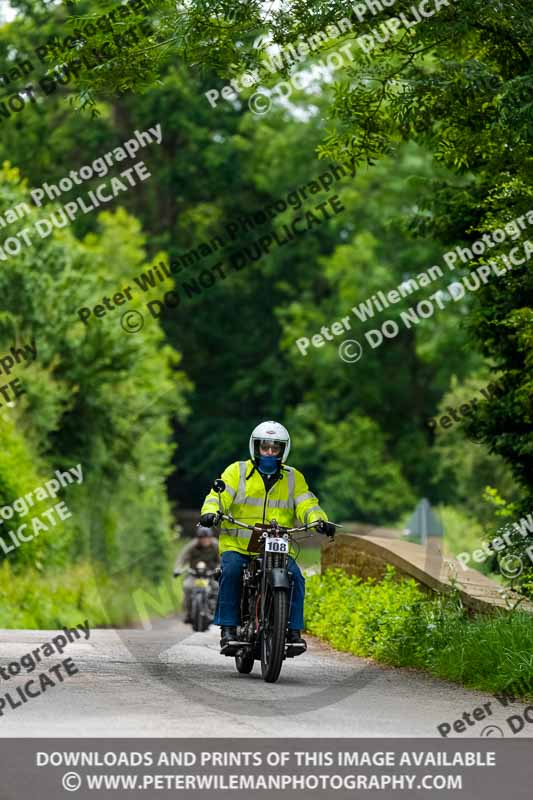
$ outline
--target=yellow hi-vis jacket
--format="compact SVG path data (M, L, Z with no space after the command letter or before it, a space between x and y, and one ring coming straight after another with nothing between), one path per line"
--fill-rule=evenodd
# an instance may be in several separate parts
M231 463L221 475L226 485L226 489L220 496L213 490L207 495L201 510L201 514L214 513L219 509L219 496L224 513L232 515L235 519L250 525L256 523L267 523L274 518L282 527L294 527L295 516L301 526L320 519L327 521L328 517L319 505L318 498L309 490L303 474L291 466L283 465L280 479L276 481L267 494L262 477L250 460ZM245 529L237 528L225 519L220 525L219 549L221 553L231 550L246 554L251 532Z

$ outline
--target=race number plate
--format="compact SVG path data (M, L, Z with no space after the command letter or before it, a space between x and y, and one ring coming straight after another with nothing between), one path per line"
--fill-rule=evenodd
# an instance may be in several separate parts
M265 548L266 552L283 553L288 553L289 549L288 543L285 539L281 538L272 538L267 538Z
M199 578L195 579L194 584L196 587L200 587L204 588L208 586L208 580L206 579L197 579Z

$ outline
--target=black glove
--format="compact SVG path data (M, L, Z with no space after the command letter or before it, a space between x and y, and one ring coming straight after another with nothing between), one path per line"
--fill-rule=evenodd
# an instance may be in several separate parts
M180 569L175 569L173 573L173 575L176 579L178 577L182 574L182 570Z
M316 527L316 529L320 534L324 534L332 538L335 534L335 527L332 523L322 520L320 520Z
M200 516L200 524L205 527L209 528L213 527L217 525L219 520L219 513L207 513Z

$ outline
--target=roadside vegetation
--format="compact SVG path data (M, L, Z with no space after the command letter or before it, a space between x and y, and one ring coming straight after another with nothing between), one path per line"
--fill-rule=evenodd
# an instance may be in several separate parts
M37 358L0 374L0 467L0 510L41 485L58 470L83 465L83 483L59 493L73 515L46 534L11 549L11 535L39 513L3 518L0 531L0 625L25 627L76 624L82 611L93 624L123 624L131 612L131 585L158 592L168 573L176 506L198 508L214 478L230 462L245 456L250 432L260 419L280 419L292 433L291 463L301 469L331 519L392 526L409 516L422 496L441 509L450 554L468 551L533 510L533 269L525 260L454 302L446 287L515 246L521 260L533 220L531 140L531 13L523 0L502 3L465 0L374 48L369 56L353 46L353 61L330 81L316 79L258 117L246 102L257 87L213 108L204 94L271 58L270 43L287 51L349 13L354 28L344 38L352 44L382 19L371 14L362 24L340 0L278 4L265 16L261 3L240 3L238 20L223 23L231 2L151 0L149 19L155 30L143 47L125 45L119 56L95 68L86 59L76 79L3 118L0 154L0 358L35 339ZM161 124L162 142L141 152L151 177L117 199L27 243L23 232L62 210L66 194L37 208L29 192L91 165L139 131ZM29 81L81 58L63 33L110 11L107 0L47 4L39 0L0 2L0 76L27 58L35 68ZM260 258L251 258L259 240L274 242L284 228L317 209L323 196L293 192L329 172L332 192L344 209L283 246L266 247ZM302 354L295 341L313 338L346 317L350 336L364 345L364 356L356 364L343 361L334 336ZM126 309L142 314L146 324L134 336L122 327L119 307L82 323L79 309L94 309L129 285L134 293ZM518 538L510 553L525 557L517 588L533 596L533 567L525 553L533 534ZM449 299L433 315L406 326L403 317L437 291ZM158 264L182 266L146 293L135 280ZM168 289L177 291L182 304L154 319L146 301L161 300ZM100 24L90 43L91 52L113 50L116 31ZM388 321L398 324L398 335L371 349L365 336ZM119 168L72 190L69 201L116 178ZM384 307L373 298L387 297L408 279L416 289ZM198 276L213 274L220 261L225 278L197 293ZM301 57L301 69L309 68L328 53L329 44ZM485 253L476 246L487 233L510 231ZM35 52L52 36L62 40L38 66ZM109 585L109 604L99 617L96 588ZM456 259L452 273L443 256L471 248L471 260ZM429 286L416 279L438 264L443 274ZM7 85L13 100L29 83L23 75ZM266 72L270 89L292 71L288 65L277 74ZM356 166L347 176L333 181L334 168ZM26 205L27 214L9 222L8 211ZM13 401L10 380L19 380L24 392ZM501 394L486 390L496 380L506 387ZM495 557L481 566L498 574ZM8 5L18 13L7 23L4 10ZM207 247L223 231L222 246ZM302 550L303 568L312 555Z
M426 670L437 677L491 693L504 691L518 682L531 685L533 694L533 621L529 614L517 610L511 613L497 612L489 616L469 617L456 590L447 595L431 598L419 588L414 580L395 580L395 570L389 566L386 576L379 582L347 576L342 570L328 570L323 576L311 576L306 583L306 627L309 632L328 642L337 649L399 667L412 667Z
M23 574L13 574L10 564L5 561L0 568L0 629L60 629L66 626L74 626L87 619L91 628L104 627L136 626L152 616L169 616L177 611L181 604L181 584L172 578L170 564L167 576L156 582L143 577L139 570L126 574L106 574L103 569L95 570L89 562L80 562L68 570L56 569L41 573L34 569L29 569Z

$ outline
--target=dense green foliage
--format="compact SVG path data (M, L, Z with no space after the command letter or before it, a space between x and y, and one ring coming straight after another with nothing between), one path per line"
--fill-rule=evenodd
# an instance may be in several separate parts
M129 275L130 270L142 268L144 239L135 220L121 210L100 215L98 233L80 241L67 231L56 231L36 249L27 249L4 264L0 276L3 310L0 322L1 352L9 352L10 346L36 339L37 361L15 372L26 392L13 409L6 405L1 418L3 448L0 460L1 505L7 505L46 482L57 468L65 470L79 462L83 469L83 483L61 491L73 517L21 546L8 556L13 565L66 566L78 558L91 559L108 569L127 571L133 561L149 579L156 580L167 565L171 517L165 485L172 454L169 419L173 413L183 420L187 411L184 398L190 384L177 368L180 356L163 343L163 333L156 323L140 338L127 337L116 321L105 320L90 330L76 317L76 310L93 295L115 290ZM28 192L17 171L6 167L0 175L2 203L9 207L28 200ZM38 515L52 503L44 500L33 506L24 521ZM22 522L17 516L3 523L4 538ZM40 215L33 209L17 227L34 222ZM14 226L0 233L0 245L13 232Z
M17 335L36 338L40 356L22 377L27 393L1 422L0 501L6 504L48 478L56 468L83 463L87 480L64 495L74 515L50 539L40 538L9 556L15 568L58 566L89 558L126 576L132 565L149 580L157 580L166 564L173 503L197 508L211 481L229 461L246 456L250 429L262 418L280 418L293 435L292 463L302 469L330 516L391 525L405 518L421 495L451 510L449 518L470 520L492 538L505 512L510 523L533 509L533 290L530 263L518 268L408 329L350 364L339 359L338 345L345 337L364 342L364 331L400 314L487 260L484 256L451 272L442 262L444 251L468 244L526 212L531 202L531 21L527 2L511 0L503 10L498 0L463 0L364 55L354 39L413 4L407 0L361 24L345 3L298 0L266 15L260 2L148 0L149 13L132 15L107 31L104 26L75 48L54 51L44 63L34 53L53 33L62 37L118 7L118 2L78 0L53 7L41 0L12 0L19 16L0 30L0 75L16 59L30 59L35 71L4 89L2 100L55 68L103 47L128 27L148 20L154 31L95 67L78 67L78 76L9 118L1 118L0 162L7 160L0 186L3 210L27 199L27 188L55 182L153 125L162 124L163 141L140 152L152 176L101 213L87 214L1 266L1 352L7 351ZM269 59L265 36L285 48L348 14L354 27L341 41L352 43L353 62L327 79L321 76L261 117L250 112L246 102L257 86L212 107L204 94ZM112 314L82 326L75 310L118 290L154 262L172 262L223 232L226 247L191 263L145 299L160 299L174 284L182 299L179 308L147 322L140 335L127 335ZM345 210L237 272L231 257L336 194ZM225 227L274 203L338 163L357 167L357 174L253 227L242 225L231 241ZM362 324L352 309L433 266L442 265L442 277ZM466 423L433 432L427 422L466 400L496 375L504 378L509 391L486 401ZM303 356L294 343L348 315L352 330ZM261 88L271 87L340 45L341 39L276 74L262 68ZM190 298L182 285L222 262L227 276ZM0 228L0 244L27 223ZM96 178L80 191L109 180ZM488 253L508 251L508 241Z
M0 624L3 628L20 629L44 629L74 626L87 619L91 628L146 623L139 598L156 598L151 607L145 599L145 604L152 613L156 610L162 616L169 615L179 609L181 590L179 584L175 583L169 591L168 576L158 584L149 582L138 575L122 576L120 581L105 571L96 571L90 563L81 562L68 570L51 570L45 574L33 569L28 569L22 574L13 574L8 562L0 566Z
M370 579L365 582L337 570L329 570L322 576L312 576L307 582L306 628L309 632L327 640L336 648L361 656L372 657L391 665L422 668L441 678L451 680L473 688L494 692L501 691L519 681L532 684L531 650L533 646L533 623L529 614L516 612L512 614L499 613L489 617L469 618L456 594L430 599L413 580L395 580L394 569L390 568L383 580L377 583Z

